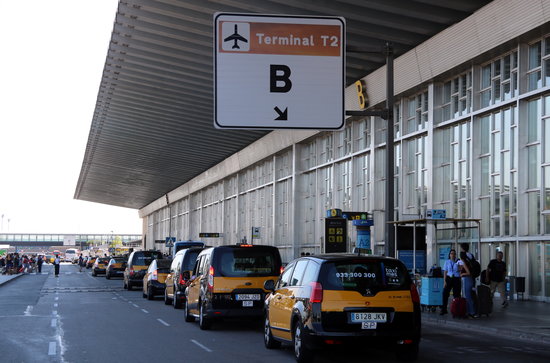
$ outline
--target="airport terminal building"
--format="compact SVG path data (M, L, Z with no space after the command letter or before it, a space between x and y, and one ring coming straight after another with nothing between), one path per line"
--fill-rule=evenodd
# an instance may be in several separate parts
M426 267L440 263L456 242L469 242L484 267L498 250L503 251L510 275L526 277L526 298L550 302L550 0L496 0L487 2L467 16L397 56L394 65L395 102L393 108L394 138L394 221L414 220L418 231L411 233L410 224L385 224L386 140L387 121L379 117L349 117L340 131L286 130L247 134L248 140L236 131L230 132L246 144L189 177L163 184L164 191L140 205L117 202L111 191L103 197L99 188L86 185L103 172L93 156L109 149L101 146L101 122L116 122L118 110L110 115L100 93L81 175L75 198L135 207L143 221L144 248L165 248L161 242L170 236L180 240L202 240L211 245L231 244L243 241L278 246L285 263L304 253L321 253L325 250L327 210L334 209L367 213L374 221L370 237L373 253L384 254L386 227L395 229L398 250L417 250L424 255ZM346 110L360 110L358 89L354 81L360 81L370 109L383 109L386 98L386 67L382 65L361 78L348 79L345 94ZM445 210L447 218L459 221L450 224L425 222L426 212L432 209ZM350 221L345 242L349 251L355 246L357 231ZM225 140L217 139L208 146L213 154ZM186 165L166 163L165 169L182 168ZM155 183L153 176L141 179L142 184ZM202 233L219 233L218 237L200 237ZM142 190L126 187L129 193L139 194ZM134 153L139 160L139 146Z

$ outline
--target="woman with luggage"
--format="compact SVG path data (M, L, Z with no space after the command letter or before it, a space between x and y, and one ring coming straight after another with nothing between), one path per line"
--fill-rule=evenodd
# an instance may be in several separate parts
M463 250L460 254L460 260L457 262L460 267L460 274L462 281L462 285L464 289L464 296L466 300L467 304L467 313L469 318L477 318L474 301L474 298L472 292L474 285L474 280L471 275L469 267L467 262L469 258L466 251Z
M460 272L458 262L456 258L456 251L453 249L451 249L449 254L448 259L445 263L443 269L444 280L443 299L443 303L440 315L444 315L448 313L447 307L449 295L451 290L453 291L453 298L461 298L461 283Z

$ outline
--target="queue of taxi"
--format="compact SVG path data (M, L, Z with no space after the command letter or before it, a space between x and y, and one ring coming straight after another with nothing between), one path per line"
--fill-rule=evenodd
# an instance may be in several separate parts
M157 296L163 296L164 303L178 309L183 307L183 315L186 322L197 322L201 330L211 329L218 320L225 318L263 320L264 345L268 349L277 349L283 344L291 344L297 362L311 362L318 351L335 347L348 346L366 348L388 347L399 360L417 360L421 331L420 300L417 289L403 263L397 259L380 256L345 253L303 256L292 261L283 268L278 248L271 246L240 244L212 247L190 247L178 251L172 260L155 251L133 251L126 262L120 262L119 269L124 265L123 286L130 291L135 286L141 286L143 297L152 300ZM107 260L106 275L111 262L117 263L115 259ZM95 263L100 266L101 258Z

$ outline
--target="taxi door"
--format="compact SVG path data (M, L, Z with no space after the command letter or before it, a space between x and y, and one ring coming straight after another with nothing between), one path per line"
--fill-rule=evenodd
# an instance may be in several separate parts
M206 260L206 256L202 255L197 262L188 286L186 290L187 300L188 307L190 312L194 314L198 314L198 302L200 295L202 273L202 266Z
M295 300L292 298L294 295L293 288L289 286L290 280L294 266L295 265L289 265L285 269L278 282L275 290L270 297L269 304L269 318L271 329L273 335L288 340L292 340L290 323L293 305Z

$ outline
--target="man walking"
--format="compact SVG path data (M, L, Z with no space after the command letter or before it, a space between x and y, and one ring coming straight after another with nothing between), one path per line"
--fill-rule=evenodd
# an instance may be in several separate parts
M497 289L501 297L502 305L503 308L507 307L508 303L506 298L505 289L506 282L505 280L507 269L506 264L503 260L503 251L498 251L495 259L491 260L487 268L487 278L490 282L491 298L493 298L495 292Z
M44 256L40 255L39 254L37 262L38 272L40 275L42 272L42 267L44 260L43 261L43 257Z
M82 272L82 269L84 264L84 260L82 254L80 254L79 257L78 262L79 268L79 272Z
M60 261L59 255L56 255L54 261L55 277L59 277Z

